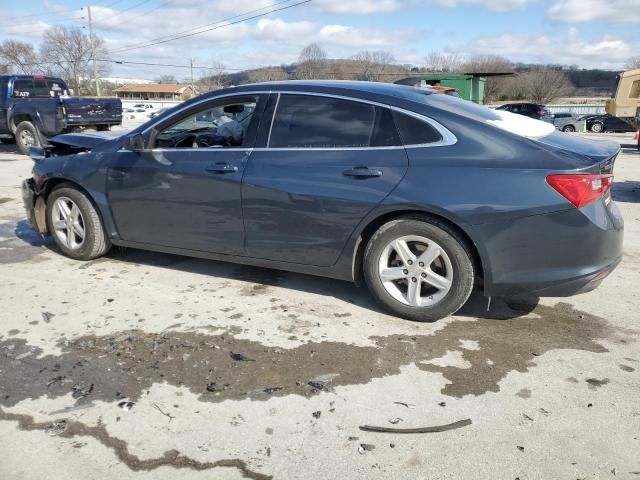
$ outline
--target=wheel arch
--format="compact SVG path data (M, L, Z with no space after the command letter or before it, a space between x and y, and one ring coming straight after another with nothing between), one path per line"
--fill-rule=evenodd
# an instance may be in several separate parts
M109 235L104 216L99 204L89 190L84 187L76 181L60 176L56 176L46 180L41 187L38 193L38 198L43 200L43 206L46 210L47 201L49 196L54 189L62 185L74 188L84 194L91 203L99 216L105 235ZM47 233L46 219L43 226L45 230L41 233ZM40 224L37 225L41 228Z
M449 218L437 213L431 211L416 209L402 209L382 213L369 221L361 231L356 243L353 253L352 262L352 270L353 280L358 284L362 284L363 272L363 263L364 253L368 243L375 232L383 225L391 221L405 217L417 216L428 217L432 218L444 223L457 232L466 243L472 253L472 260L475 272L477 277L484 278L485 274L485 262L476 243L465 229Z

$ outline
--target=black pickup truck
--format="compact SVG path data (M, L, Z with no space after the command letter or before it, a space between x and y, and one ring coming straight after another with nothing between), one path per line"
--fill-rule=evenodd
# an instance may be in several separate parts
M116 98L100 98L70 97L70 91L62 79L44 76L24 75L2 75L0 79L0 140L15 141L20 152L27 155L31 146L44 146L47 142L47 138L59 134L94 129L100 131L108 130L111 126L122 124L122 102Z

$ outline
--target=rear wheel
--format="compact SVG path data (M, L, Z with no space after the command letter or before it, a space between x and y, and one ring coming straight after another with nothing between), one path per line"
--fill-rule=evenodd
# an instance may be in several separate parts
M384 225L373 235L366 248L364 258L364 276L367 284L374 297L385 307L397 316L418 321L435 321L456 312L468 299L473 287L474 271L471 252L465 240L451 226L431 217L414 216L394 220Z
M604 130L604 124L600 122L596 122L591 125L591 131L595 133L602 133Z
M37 147L42 145L41 135L36 126L34 126L30 121L24 121L19 123L15 132L15 139L19 152L25 155L29 155L31 146Z
M574 126L572 125L565 125L567 126L563 127L563 132L575 132L576 130Z
M62 186L54 190L49 196L47 200L46 216L48 229L57 245L67 257L79 260L90 260L103 255L110 249L110 242L106 235L100 218L94 206L84 193L70 186Z

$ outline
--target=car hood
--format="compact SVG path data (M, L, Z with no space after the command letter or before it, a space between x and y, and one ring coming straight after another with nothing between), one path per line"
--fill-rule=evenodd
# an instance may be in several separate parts
M58 135L49 139L49 143L54 145L76 147L86 149L92 149L105 143L124 136L130 132L123 130L119 130L117 131L94 132L82 133L73 133Z

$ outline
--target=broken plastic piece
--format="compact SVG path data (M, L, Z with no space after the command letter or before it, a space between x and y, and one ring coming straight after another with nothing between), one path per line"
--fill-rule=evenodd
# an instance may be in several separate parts
M433 433L442 432L467 426L472 424L471 419L465 419L452 423L438 426L415 428L402 429L396 428L372 426L368 425L361 426L360 430L372 432L387 433L415 434L420 433Z
M62 434L67 428L67 424L66 420L60 420L54 422L45 428L46 433L53 436Z
M360 454L364 454L365 452L374 450L375 449L375 445L369 444L360 444L358 451Z
M135 404L135 402L127 401L123 401L118 403L118 407L126 411L130 410Z

